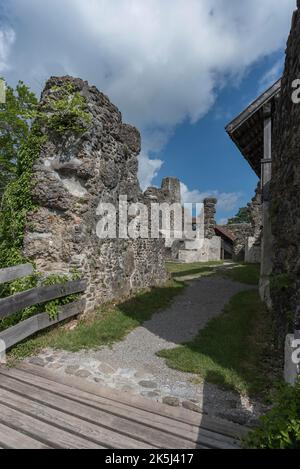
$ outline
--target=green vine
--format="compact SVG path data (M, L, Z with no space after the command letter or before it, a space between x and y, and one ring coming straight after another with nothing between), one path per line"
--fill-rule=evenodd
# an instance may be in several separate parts
M25 229L28 215L37 208L32 197L32 190L34 186L33 167L39 156L42 148L49 138L68 136L72 134L79 136L86 132L91 122L91 115L87 112L86 99L74 90L74 85L70 82L61 87L53 87L44 103L33 111L31 117L34 121L27 140L22 146L17 156L17 177L7 185L1 201L0 224L0 269L28 262L22 253ZM32 276L4 285L0 290L0 297L4 297L36 287L41 281L36 273ZM11 317L0 321L0 331L42 311L40 305L26 309ZM43 306L51 319L56 319L59 306L66 304L73 300L78 296L72 295L63 299L52 301ZM68 276L50 276L41 285L51 285L68 281Z
M41 126L45 126L48 133L53 134L59 137L72 133L78 136L82 135L87 129L91 123L91 115L87 110L86 99L80 93L75 91L74 85L70 82L61 87L57 86L51 88L50 93L45 103L43 103L37 116Z

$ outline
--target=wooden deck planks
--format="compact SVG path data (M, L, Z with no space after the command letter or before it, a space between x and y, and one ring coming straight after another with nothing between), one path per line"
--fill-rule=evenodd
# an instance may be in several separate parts
M0 438L1 444L0 448L6 448L8 449L17 447L20 449L49 449L50 447L45 444L15 430L5 425L0 424Z
M39 378L42 377L69 387L85 392L85 397L89 396L89 399L104 398L113 405L117 406L121 403L127 406L132 410L138 410L146 412L148 416L156 420L157 416L162 416L171 418L174 423L180 425L180 429L182 424L192 425L198 429L203 428L237 439L247 434L249 429L239 425L229 422L193 412L179 407L175 408L146 399L139 396L108 388L93 384L84 380L73 377L51 372L52 371L30 364L23 364L17 369L27 372L30 376L35 375Z
M70 379L40 367L25 364L16 369L8 370L0 367L0 447L41 447L84 448L148 449L152 448L167 449L225 449L238 448L238 437L244 435L246 430L236 425L213 419L182 409L175 409L138 397L99 387L76 378ZM5 427L10 428L10 433L5 434Z
M93 395L71 387L52 382L44 378L23 372L22 370L11 370L8 374L23 382L38 386L37 392L39 393L43 390L53 391L61 396L68 397L77 407L79 403L83 403L94 411L98 409L107 414L117 417L126 419L133 424L143 422L147 427L155 429L160 433L169 434L169 445L173 439L172 435L188 440L190 448L191 443L203 444L205 443L209 446L216 446L225 444L234 445L236 441L231 437L222 435L203 429L198 426L184 423L162 415L158 415L129 406L118 402L114 402L99 396Z

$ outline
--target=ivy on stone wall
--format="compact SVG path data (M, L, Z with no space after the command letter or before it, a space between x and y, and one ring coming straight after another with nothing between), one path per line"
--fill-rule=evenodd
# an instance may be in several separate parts
M33 167L39 156L43 146L50 137L69 135L73 134L78 137L86 132L91 122L91 117L87 110L85 98L75 91L72 84L67 84L62 87L53 87L50 91L49 95L40 106L36 109L34 117L35 119L27 139L22 145L18 154L17 177L7 185L1 201L0 222L0 269L28 262L22 253L27 217L29 213L37 209L32 198L32 191L34 183ZM46 285L68 281L69 277L51 276L42 283L37 273L29 277L4 285L0 291L0 297L8 296L34 287L40 284ZM10 318L0 321L0 330L6 328L39 312L40 307L32 307L22 311ZM74 300L74 294L66 298L47 303L44 308L52 319L56 317L59 306Z

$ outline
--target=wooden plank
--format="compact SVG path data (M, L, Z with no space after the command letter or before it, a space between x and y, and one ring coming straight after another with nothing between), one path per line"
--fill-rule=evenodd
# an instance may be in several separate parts
M12 378L1 376L0 381L0 387L21 395L26 398L46 405L74 416L79 417L83 420L102 426L121 433L156 447L167 449L174 449L178 448L185 449L192 449L198 446L182 437L171 435L164 429L159 429L153 428L142 422L135 422L123 417L114 415L99 409L59 395L48 390L42 390L30 384L24 384ZM204 444L207 448L228 449L233 449L234 445L225 441L217 441L207 435L203 439L201 448L204 449Z
M179 422L168 417L153 414L147 411L133 408L129 405L107 399L107 398L88 393L77 388L64 385L54 381L17 369L6 370L2 368L0 371L2 375L12 377L22 382L32 384L41 389L45 389L54 392L59 395L67 397L75 402L84 403L93 408L101 409L114 415L123 417L138 422L142 421L155 428L163 429L168 432L175 435L182 436L188 440L198 442L198 427L192 425Z
M0 423L0 445L8 449L49 449L51 448L47 445L24 434L18 431Z
M44 368L29 364L23 363L18 366L18 370L9 370L8 373L15 373L20 370L29 374L29 376L36 375L39 379L44 378L50 381L54 381L70 388L74 388L85 393L85 398L95 399L98 398L104 398L111 402L114 407L121 403L132 408L132 413L137 410L147 412L153 416L157 415L171 418L175 422L183 423L198 428L202 428L235 438L239 438L246 435L249 430L245 427L223 420L196 413L182 408L175 408L133 395L116 390L113 390L72 377L52 372Z
M280 79L262 94L231 122L226 126L226 130L228 134L231 134L237 130L242 124L253 116L256 112L260 110L265 103L270 101L273 97L277 95L281 88L281 83L282 79Z
M0 319L10 316L21 310L34 305L46 303L45 302L60 298L73 294L84 292L88 283L83 280L77 280L60 284L36 288L22 292L4 299L0 299Z
M4 269L0 269L0 284L6 283L17 279L32 275L32 274L34 270L32 265L30 264L22 264L24 265L20 265L7 268Z
M84 438L101 446L112 448L125 449L152 449L153 446L117 432L119 432L118 427L113 431L105 427L91 423L74 416L39 403L34 402L12 392L1 389L0 398L0 402L10 408L16 410L21 409L24 414L31 417L49 424L55 427L60 428L73 434Z
M43 313L39 314L17 324L17 325L10 328L0 333L0 340L4 341L7 349L36 333L47 328L55 325L65 320L82 313L85 308L85 300L84 299L65 305L59 308L58 318L55 320L50 320L48 313Z
M66 431L42 421L37 418L34 418L18 410L18 411L0 403L0 423L23 433L54 448L81 449L105 449L104 447L79 436Z
M24 383L35 386L39 392L46 390L53 393L57 396L66 397L76 405L82 403L94 410L99 410L111 414L116 417L124 418L134 423L142 424L147 427L161 431L170 436L174 435L188 441L190 445L189 447L195 447L195 445L204 445L211 447L218 447L224 443L231 448L237 448L237 443L236 439L229 437L201 428L174 420L168 417L150 413L139 409L135 409L122 403L113 402L101 397L95 396L85 392L30 374L15 369L7 371L1 371L0 380L0 385L3 385L3 376L12 377L18 380L23 384ZM144 429L144 433L148 430ZM191 446L192 442L194 446Z

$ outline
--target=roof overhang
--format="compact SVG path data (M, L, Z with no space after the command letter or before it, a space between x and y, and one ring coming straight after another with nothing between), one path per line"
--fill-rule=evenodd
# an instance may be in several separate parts
M261 175L261 161L264 157L263 153L264 145L264 106L269 103L271 104L273 110L276 97L279 95L281 88L281 78L274 85L267 90L252 103L240 114L231 122L226 127L226 131L235 144L248 162L259 178Z

